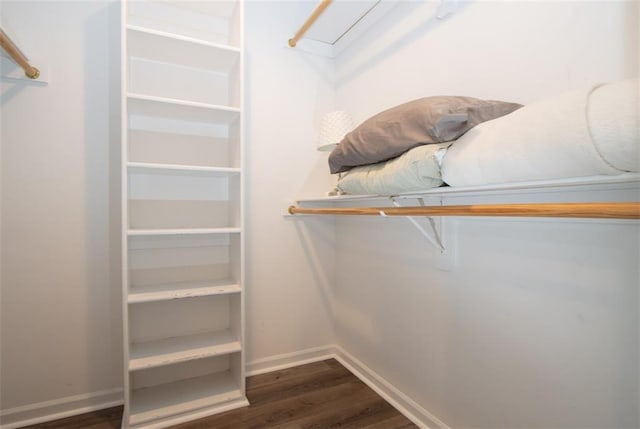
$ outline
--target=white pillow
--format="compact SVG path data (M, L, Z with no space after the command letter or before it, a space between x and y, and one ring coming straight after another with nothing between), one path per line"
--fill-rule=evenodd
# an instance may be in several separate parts
M385 162L352 168L346 172L341 174L337 187L340 191L350 194L382 194L382 195L424 190L440 186L443 182L441 177L440 166L443 153L453 142L424 145L416 147L395 158Z

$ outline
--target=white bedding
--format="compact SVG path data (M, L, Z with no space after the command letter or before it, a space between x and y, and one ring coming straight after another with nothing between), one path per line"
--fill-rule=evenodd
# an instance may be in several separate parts
M603 85L594 85L584 89L569 92L528 105L504 117L480 124L458 139L447 151L442 164L442 177L449 186L469 186L522 181L543 180L598 175L614 175L627 171L640 172L639 80L634 79Z
M428 189L440 186L443 182L441 176L440 169L441 155L451 143L432 144L415 147L396 158L385 162L353 168L342 174L336 187L341 191L349 194L394 194Z

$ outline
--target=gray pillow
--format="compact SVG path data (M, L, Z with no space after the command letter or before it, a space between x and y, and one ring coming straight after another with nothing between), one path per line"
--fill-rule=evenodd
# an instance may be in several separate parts
M433 96L419 99L403 104L377 114L364 122L351 132L347 134L329 156L329 166L332 174L346 171L353 167L381 162L398 156L416 146L451 141L459 137L477 124L503 116L520 108L520 104L497 101L487 101L470 97L454 96Z

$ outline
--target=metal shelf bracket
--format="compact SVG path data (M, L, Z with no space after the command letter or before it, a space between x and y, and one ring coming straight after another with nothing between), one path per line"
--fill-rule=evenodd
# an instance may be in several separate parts
M430 234L417 220L416 217L410 216L404 217L433 245L441 252L445 251L439 232L433 217L425 216L428 222L431 232ZM392 204L396 207L402 207L402 205L397 202L395 198L391 198ZM425 206L423 197L418 199L420 205ZM381 215L385 216L384 215L381 211Z
M425 216L428 227L424 227L415 216L405 216L408 221L436 248L435 263L437 268L444 271L448 271L452 270L455 264L454 239L454 229L451 224L451 220L444 217L437 217ZM396 207L403 207L392 197L391 202ZM425 202L423 198L418 198L419 206L426 206ZM441 197L438 202L438 205L443 206Z

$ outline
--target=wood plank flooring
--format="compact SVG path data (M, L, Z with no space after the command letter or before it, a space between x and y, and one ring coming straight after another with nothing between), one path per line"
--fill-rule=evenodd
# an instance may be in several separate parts
M247 378L247 395L250 402L250 406L175 426L174 429L239 429L260 428L289 429L361 428L365 429L400 429L417 427L334 359L323 361L251 377ZM28 428L55 429L113 429L120 428L122 406L34 426Z
M80 415L67 418L25 427L25 428L56 429L120 429L123 407L119 406L103 410L96 411Z

